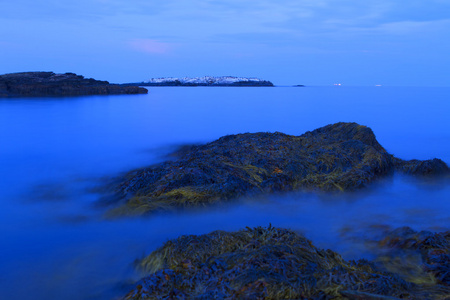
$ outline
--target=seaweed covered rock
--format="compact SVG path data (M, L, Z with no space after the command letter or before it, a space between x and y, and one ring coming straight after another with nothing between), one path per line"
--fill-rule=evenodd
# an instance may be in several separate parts
M24 72L22 73L15 73L0 75L0 97L32 97L55 96L99 95L122 94L144 94L149 92L144 88L133 86L122 86L115 84L111 84L106 81L101 81L90 78L84 78L83 76L72 73L58 74L51 72Z
M273 133L250 133L225 136L208 144L189 148L176 160L136 170L127 174L117 188L118 194L127 200L125 204L113 212L120 214L139 214L161 209L186 206L201 205L240 197L273 192L312 189L326 191L348 191L363 187L377 178L396 169L402 172L428 174L448 173L449 169L445 163L438 159L427 161L406 161L393 157L379 144L370 128L354 123L336 123L306 133L300 136L289 135L277 132Z
M269 226L268 228L251 228L231 233L220 231L198 236L190 235L169 241L140 262L140 266L149 275L140 281L136 286L124 299L156 299L160 298L199 299L223 298L232 299L395 299L399 298L418 299L441 299L450 293L450 286L442 284L420 284L409 281L394 273L380 269L377 265L365 260L347 262L335 251L318 249L307 239L292 231Z
M132 171L123 177L116 190L121 198L125 199L126 203L113 211L113 214L140 214L163 209L186 206L203 205L214 202L265 193L306 189L329 191L348 191L363 187L377 178L396 170L412 174L433 175L449 173L449 169L445 163L438 159L426 161L406 161L393 157L379 144L370 128L354 123L336 123L306 133L300 136L289 135L277 132L273 133L250 133L225 136L208 144L186 148L176 160Z
M383 249L382 261L390 262L388 268L397 272L403 272L407 276L412 276L414 280L421 282L436 283L442 284L450 286L450 231L438 233L434 233L429 231L423 231L417 232L408 227L404 227L388 232L382 240L378 242L378 246Z

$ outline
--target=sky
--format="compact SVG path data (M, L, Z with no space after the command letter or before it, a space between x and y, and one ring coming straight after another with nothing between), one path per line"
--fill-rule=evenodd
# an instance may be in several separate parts
M234 76L256 77L272 81L276 85L332 85L336 83L351 86L450 86L450 0L279 0L275 1L255 0L127 0L0 0L0 74L29 71L53 71L57 73L73 72L84 76L116 83L137 82L159 77Z

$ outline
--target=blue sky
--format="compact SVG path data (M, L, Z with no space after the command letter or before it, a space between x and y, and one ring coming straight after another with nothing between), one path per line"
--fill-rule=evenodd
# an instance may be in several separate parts
M196 0L133 0L81 0L75 1L53 0L1 0L0 5L0 73L36 71L74 72L85 76L119 83L145 80L153 77L221 75L252 76L270 80L279 85L301 84L312 85L331 85L336 82L345 85L363 85L450 86L450 0L363 0L298 0L258 1L238 0L218 1Z

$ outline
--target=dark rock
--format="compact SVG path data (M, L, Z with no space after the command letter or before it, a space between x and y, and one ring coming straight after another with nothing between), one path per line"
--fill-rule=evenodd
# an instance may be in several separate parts
M122 94L144 94L148 92L146 89L138 87L126 87L110 83L106 81L101 81L90 78L88 79L74 73L56 74L52 72L25 72L23 73L16 73L0 75L0 97L32 97L57 96L101 95Z
M148 274L124 299L156 299L163 298L204 299L218 298L223 299L384 299L442 299L450 293L449 284L422 284L409 281L395 273L383 270L373 263L366 260L346 261L335 251L318 249L307 239L291 230L269 227L248 228L234 233L217 231L201 236L188 235L170 241L139 262L138 267Z
M432 176L446 174L449 172L449 167L441 160L436 158L434 159L422 161L418 160L402 161L401 159L399 162L395 161L396 163L396 167L403 172L407 174L418 175L428 176Z
M336 123L306 133L300 136L294 136L281 133L250 133L226 136L208 144L190 148L177 160L133 171L127 174L117 189L118 193L127 199L126 204L112 212L119 214L138 214L160 209L207 204L241 197L273 192L311 189L325 191L349 191L363 187L381 176L391 173L396 169L403 172L427 174L448 173L448 168L441 160L421 161L406 161L393 157L379 144L370 128L353 123Z

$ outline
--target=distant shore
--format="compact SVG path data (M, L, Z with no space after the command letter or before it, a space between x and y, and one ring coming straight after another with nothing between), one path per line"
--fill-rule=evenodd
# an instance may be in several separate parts
M100 95L135 94L145 94L149 91L145 88L134 86L124 86L116 84L111 84L107 81L103 81L97 80L72 73L57 74L53 72L24 72L20 73L13 73L0 75L0 98L13 97L42 97L65 96Z
M164 78L153 78L147 81L132 83L126 83L122 85L127 86L186 86L190 87L203 86L231 87L262 87L273 87L274 85L271 81L254 78L241 77L229 76L215 77L207 76L204 77L192 77L176 78L172 77Z

